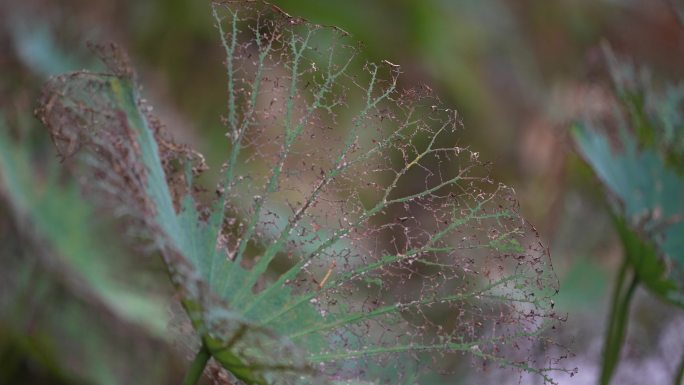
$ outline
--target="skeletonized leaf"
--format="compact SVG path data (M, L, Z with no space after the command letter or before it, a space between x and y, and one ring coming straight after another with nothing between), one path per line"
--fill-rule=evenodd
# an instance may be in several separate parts
M225 50L228 85L226 161L217 201L205 206L192 194L193 163L199 157L170 143L145 111L128 67L117 63L112 74L74 73L55 79L47 87L39 113L74 170L89 176L84 185L116 212L126 216L162 252L196 330L215 359L240 380L252 384L366 381L381 383L415 383L425 371L447 373L467 355L479 362L540 374L544 381L553 382L548 372L556 369L539 350L547 326L557 320L549 296L557 289L548 254L532 228L519 216L512 189L489 180L488 167L473 151L459 144L460 121L456 112L443 106L427 87L401 91L397 86L399 69L391 63L359 63L356 47L341 30L314 25L289 16L267 3L239 1L212 6ZM172 161L188 164L185 174L173 178Z

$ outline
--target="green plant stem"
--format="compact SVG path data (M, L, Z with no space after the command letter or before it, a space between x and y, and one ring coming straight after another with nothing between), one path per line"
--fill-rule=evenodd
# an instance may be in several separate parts
M679 363L675 377L673 383L673 385L682 385L682 380L684 380L684 353L683 353Z
M639 281L636 273L625 291L625 285L627 280L629 267L629 261L625 258L619 272L611 302L612 304L604 346L602 369L600 380L600 385L609 385L618 363L622 346L624 342L628 322L629 308L634 293Z
M187 372L185 377L181 385L192 385L197 384L209 359L210 359L211 355L207 349L203 344L200 349L197 353L190 367Z

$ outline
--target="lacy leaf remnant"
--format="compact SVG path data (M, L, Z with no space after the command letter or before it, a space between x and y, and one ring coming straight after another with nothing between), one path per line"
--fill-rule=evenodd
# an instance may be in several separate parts
M196 331L216 361L238 379L248 384L341 383L364 381L372 383L416 383L426 374L446 376L468 356L480 365L504 366L537 374L547 383L557 363L542 352L549 342L543 334L557 319L550 297L558 286L546 252L533 228L520 217L512 189L490 180L487 166L476 153L459 143L460 120L456 111L444 107L428 87L406 90L398 88L399 68L390 62L363 63L345 32L291 17L268 3L245 1L215 3L212 9L226 54L227 86L227 155L215 202L205 203L193 190L193 178L205 167L201 156L166 139L161 126L141 100L130 69L116 49L101 48L111 73L78 72L55 78L47 86L38 112L70 168L83 177L84 189L119 217L127 218L138 236L162 253Z

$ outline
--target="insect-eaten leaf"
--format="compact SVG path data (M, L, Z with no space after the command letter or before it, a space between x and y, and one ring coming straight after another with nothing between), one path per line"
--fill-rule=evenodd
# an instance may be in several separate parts
M158 122L148 114L124 60L107 60L116 65L108 74L81 72L60 76L47 85L39 113L69 165L84 178L84 189L131 223L163 255L193 325L214 359L240 381L251 384L371 383L417 383L427 374L447 379L461 365L464 354L482 363L533 373L552 383L551 371L564 369L538 357L540 346L550 343L543 333L559 319L550 304L557 285L548 254L532 227L519 216L512 190L489 179L487 166L474 152L459 144L460 120L456 111L444 107L427 87L405 90L397 88L398 66L362 62L357 47L343 31L306 22L263 2L225 1L212 6L226 58L228 100L224 120L228 130L227 157L218 186L219 197L213 203L194 193L193 179L203 167L202 156L169 142ZM185 174L177 175L168 166L174 160L187 165ZM99 49L109 58L121 56L116 51Z

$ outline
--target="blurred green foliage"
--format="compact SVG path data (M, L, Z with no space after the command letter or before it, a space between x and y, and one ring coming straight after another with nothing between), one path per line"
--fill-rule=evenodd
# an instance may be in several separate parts
M606 188L606 194L624 250L623 264L616 282L604 347L603 367L600 384L606 385L610 383L619 362L628 323L630 305L637 285L643 284L656 295L679 306L683 306L684 274L684 202L684 184L681 139L683 135L681 113L682 92L681 87L666 86L663 92L653 84L649 72L619 60L609 48L604 48L613 82L617 100L614 121L606 125L588 120L581 123L574 129L574 138L583 156ZM679 384L683 373L679 369L672 383Z
M26 145L10 139L3 122L0 137L0 175L5 216L12 225L5 228L5 239L1 251L3 268L0 274L3 289L0 299L0 351L3 358L0 367L0 380L4 383L83 383L116 384L133 382L155 384L165 379L164 368L169 362L168 354L164 351L152 358L148 357L149 351L161 348L168 337L166 301L159 288L155 289L152 278L144 275L143 264L129 258L110 235L105 224L94 220L92 207L83 201L76 186L60 178L56 163L41 167L35 164Z

